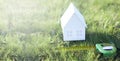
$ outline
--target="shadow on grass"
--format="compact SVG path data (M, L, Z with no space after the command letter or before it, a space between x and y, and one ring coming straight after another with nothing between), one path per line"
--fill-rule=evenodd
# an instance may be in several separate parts
M90 33L90 32L86 34L86 40L84 41L73 41L69 42L70 47L72 45L81 45L79 44L88 45L95 45L97 43L113 43L117 46L116 47L120 49L120 40L114 35L107 34L105 33L100 33L94 32Z

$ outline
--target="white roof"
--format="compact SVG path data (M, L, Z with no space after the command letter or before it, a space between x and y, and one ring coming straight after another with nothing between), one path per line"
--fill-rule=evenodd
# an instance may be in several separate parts
M61 25L63 29L74 14L78 17L80 22L81 22L82 26L87 27L86 23L85 22L84 18L80 12L78 10L73 4L74 3L71 3L61 18Z

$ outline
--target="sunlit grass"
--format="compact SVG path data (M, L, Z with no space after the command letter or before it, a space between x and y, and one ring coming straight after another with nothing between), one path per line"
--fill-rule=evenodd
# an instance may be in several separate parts
M7 61L12 61L13 58L17 60L18 61L25 61L23 60L30 61L37 61L41 60L48 61L74 61L90 61L88 60L94 61L96 55L94 54L94 50L76 51L67 51L69 52L61 51L57 51L56 48L61 47L80 46L93 46L97 43L108 42L115 42L117 46L118 47L119 47L120 33L120 17L119 19L120 13L120 4L118 0L117 1L111 0L101 0L103 1L89 0L86 1L82 0L65 0L67 1L61 0L52 0L54 1L46 0L20 0L22 1L16 0L1 0L0 3L1 4L0 7L0 32L0 57L1 61L4 57ZM70 2L73 2L80 11L84 16L88 27L86 33L86 39L85 41L75 42L63 42L62 37L62 33L60 25L60 18L64 12L67 8Z

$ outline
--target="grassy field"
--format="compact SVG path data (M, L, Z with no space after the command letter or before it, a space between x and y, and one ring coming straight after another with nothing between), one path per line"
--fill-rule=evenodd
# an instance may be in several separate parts
M15 61L13 60L20 61L94 61L96 60L97 61L95 51L94 49L85 50L69 51L58 51L57 48L61 47L80 46L93 46L97 43L109 42L110 44L111 42L115 43L116 47L119 48L120 48L120 6L120 0L0 0L0 60L3 61ZM75 5L83 15L84 16L88 27L86 33L86 39L85 41L71 42L64 42L62 38L62 33L60 25L60 18L67 8L68 6L72 1ZM112 61L111 58L109 59L106 60L108 61ZM117 57L116 61L120 61L119 57L118 59ZM104 59L102 59L102 61L107 61Z

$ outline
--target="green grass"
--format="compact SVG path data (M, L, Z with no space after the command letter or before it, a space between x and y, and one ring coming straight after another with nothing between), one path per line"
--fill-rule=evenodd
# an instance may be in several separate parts
M80 46L93 46L97 43L108 42L113 42L116 44L117 48L120 48L120 44L119 46L120 40L120 5L119 0L113 1L115 0L99 0L101 1L95 0L51 0L20 0L22 1L16 0L10 0L12 1L6 0L1 0L0 3L0 29L0 60L3 61L11 61L15 59L18 61L37 61L41 60L46 61L91 61L89 60L94 61L96 57L96 54L94 53L94 49L89 50L77 51L66 51L68 52L62 51L57 51L56 48L61 47ZM71 42L64 42L62 38L62 33L60 25L60 18L67 8L70 2L73 2L75 5L80 11L84 16L87 24L86 35L86 39L85 41ZM117 59L117 61L119 61L120 59ZM103 61L105 60L104 58Z

